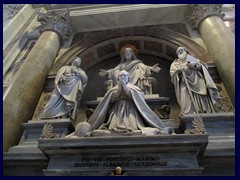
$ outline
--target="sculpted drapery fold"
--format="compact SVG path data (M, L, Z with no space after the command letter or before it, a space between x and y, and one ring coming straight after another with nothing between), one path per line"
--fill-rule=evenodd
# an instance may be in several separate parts
M70 115L70 117L74 120L76 119L77 113L77 106L80 100L88 80L88 78L85 73L80 67L81 62L80 58L76 58L73 62L71 66L65 66L60 69L56 76L55 81L55 88L52 96L48 103L46 105L42 114L42 119L49 118L53 118L65 115Z
M172 81L175 87L175 91L178 103L180 105L182 114L194 113L209 113L218 111L218 107L220 106L220 96L218 90L209 73L207 69L207 65L203 63L199 60L191 55L186 53L185 48L181 47L177 51L179 58L175 60L171 65L170 70L171 81ZM182 48L184 52L179 52ZM185 78L183 75L184 72Z

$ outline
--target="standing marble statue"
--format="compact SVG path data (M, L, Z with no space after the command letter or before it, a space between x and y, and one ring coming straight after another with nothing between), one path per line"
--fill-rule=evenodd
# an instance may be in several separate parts
M196 58L188 54L185 47L179 47L176 52L178 57L171 65L170 70L171 81L172 81L175 87L175 91L178 103L181 108L181 114L198 113L209 113L218 111L221 103L220 96L218 90L211 77L207 69L207 65Z
M118 79L118 84L106 93L103 99L97 107L92 115L89 119L88 122L92 127L93 130L92 135L97 134L104 135L109 134L136 135L147 135L170 134L174 132L173 128L166 127L159 117L149 108L144 99L144 94L140 88L130 83L130 74L124 70L119 72Z
M130 74L131 82L133 84L139 87L146 94L152 94L152 85L154 80L151 76L153 71L154 72L159 72L161 68L158 67L158 63L153 66L148 66L144 64L141 60L137 59L133 49L133 48L137 49L133 46L129 45L125 45L122 49L123 53L122 58L120 64L115 67L115 68L107 70L101 69L99 75L102 76L107 76L109 81L111 82L108 89L109 90L118 83L117 79L120 71L125 70Z
M65 66L60 69L57 74L55 80L55 88L53 93L49 101L44 108L41 119L45 119L54 118L63 116L68 118L69 117L74 121L76 120L77 112L77 108L82 96L83 92L88 81L88 78L84 71L80 68L81 63L81 59L77 57L73 60L71 66Z

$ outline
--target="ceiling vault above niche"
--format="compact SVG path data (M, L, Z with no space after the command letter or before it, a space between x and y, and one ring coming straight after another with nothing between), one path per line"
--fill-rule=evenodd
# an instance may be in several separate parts
M109 30L109 36L106 35L108 33L103 32L82 33L81 35L81 39L70 47L65 53L56 60L49 74L56 74L59 69L63 66L69 64L75 56L81 57L83 62L83 69L87 70L90 67L99 62L111 57L119 56L119 52L121 47L125 44L133 44L138 50L140 54L149 54L161 57L170 61L173 61L176 55L175 52L178 46L183 46L187 48L190 53L205 62L212 62L210 55L199 45L189 37L180 33L170 30L155 28L150 31L148 29L147 34L143 34L145 27L144 27L132 35L118 36L116 37L112 35L114 30ZM77 33L76 36L80 36ZM105 35L101 36L104 33Z

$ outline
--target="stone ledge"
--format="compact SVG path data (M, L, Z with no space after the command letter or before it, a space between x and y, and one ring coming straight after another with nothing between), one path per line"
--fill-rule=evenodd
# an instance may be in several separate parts
M49 163L47 169L43 170L45 175L77 175L81 176L86 175L99 175L106 176L110 174L117 166L121 166L123 170L127 172L129 176L143 175L167 175L171 176L182 175L201 175L203 168L199 167L197 157L201 157L205 149L208 142L208 136L206 133L201 135L169 135L155 136L105 137L95 137L71 139L50 139L46 140L40 139L38 147L49 159Z
M146 171L146 169L144 168L140 170L130 169L129 168L127 172L128 176L159 176L160 173L162 177L163 176L200 176L203 169L202 167L198 168L179 168L168 170L163 170L153 169L150 171ZM58 170L43 170L43 173L48 176L80 176L107 176L112 172L108 169L103 169L99 170L96 170L93 172L85 170L80 171L78 170L64 170L66 171ZM174 174L173 172L174 170Z
M57 155L58 154L66 153L65 152L66 149L73 149L72 153L75 154L74 149L98 149L99 151L105 148L112 148L116 150L118 148L127 148L132 147L137 148L141 147L143 148L147 148L151 146L155 147L158 146L165 147L184 146L201 145L201 150L202 150L199 154L199 156L203 150L204 152L204 146L206 146L208 142L208 134L192 135L179 134L177 135L172 135L150 136L131 136L125 137L127 136L111 137L81 137L74 139L67 139L63 138L55 139L38 139L38 148L45 153L51 152L58 149Z
M202 117L206 132L209 134L209 142L204 154L204 156L206 156L211 157L209 156L216 157L227 156L231 157L235 156L235 113L233 112L230 112L226 113L212 113L200 114ZM180 128L183 132L186 128L189 129L193 128L192 123L193 119L198 115L194 114L189 114L187 115L183 115L180 119Z

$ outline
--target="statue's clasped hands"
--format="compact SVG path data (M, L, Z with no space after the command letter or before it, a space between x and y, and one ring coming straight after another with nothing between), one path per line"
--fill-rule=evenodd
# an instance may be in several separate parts
M118 87L119 87L119 91L125 91L127 89L127 85L126 84L123 80L119 80Z
M71 72L75 74L79 74L79 71L76 69L72 69L72 71Z

